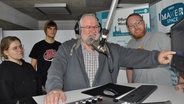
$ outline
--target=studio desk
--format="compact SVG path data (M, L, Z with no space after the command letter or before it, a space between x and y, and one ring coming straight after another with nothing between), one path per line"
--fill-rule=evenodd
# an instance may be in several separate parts
M158 87L150 96L143 101L143 103L154 102L158 102L169 101L167 100L171 101L172 104L184 104L184 92L182 91L176 91L175 88L176 87L168 86L157 85ZM77 90L69 91L65 92L65 94L67 98L66 104L67 103L74 102L80 100L92 97L92 96L85 94L84 94L80 92L84 91L88 89L79 89L81 90ZM39 104L44 104L44 96L46 95L41 95L43 96L34 96L33 99ZM138 87L144 84L136 83L130 83L126 84L122 84L125 86ZM122 96L124 96L123 94Z

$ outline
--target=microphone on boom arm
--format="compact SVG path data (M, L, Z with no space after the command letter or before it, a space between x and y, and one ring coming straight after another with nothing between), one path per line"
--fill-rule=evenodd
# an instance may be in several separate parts
M118 3L118 0L113 0L111 4L111 6L108 16L105 26L106 27L102 29L102 37L100 41L99 40L95 40L92 36L89 36L87 40L87 44L92 46L93 48L99 52L100 52L104 54L108 57L109 71L111 74L111 78L113 84L115 81L114 79L113 81L113 74L112 74L114 70L113 61L113 57L112 59L111 53L107 45L106 46L107 36L108 32L109 34L110 23L112 19L112 17L114 14L114 12Z
M92 46L93 48L99 52L106 54L107 54L107 48L105 46L101 47L101 45L100 45L98 40L96 40L91 36L89 36L87 40L87 44Z
M110 10L108 16L105 26L102 30L102 37L100 41L96 40L91 36L88 37L87 42L88 45L92 45L94 49L96 49L98 51L107 55L109 53L106 51L109 51L107 46L105 44L107 40L107 36L108 38L107 34L109 33L109 29L112 22L111 23L112 17L114 14L115 9L116 11L116 7L118 3L118 0L113 0L111 4Z

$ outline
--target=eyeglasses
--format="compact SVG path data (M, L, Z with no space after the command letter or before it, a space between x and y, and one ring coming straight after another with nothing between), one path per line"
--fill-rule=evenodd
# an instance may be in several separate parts
M80 28L91 29L99 29L101 27L99 26L84 26L86 27L82 27Z
M22 50L23 49L23 45L21 45L19 46L14 47L10 48L14 51L17 51L18 49Z
M133 24L133 25L128 26L129 29L133 29L141 25L143 21L144 20L142 20L138 21L138 22Z

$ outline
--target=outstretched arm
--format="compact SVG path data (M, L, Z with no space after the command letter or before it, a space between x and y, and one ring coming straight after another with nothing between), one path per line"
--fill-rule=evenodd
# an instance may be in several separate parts
M170 63L174 54L176 54L176 52L170 51L161 51L158 56L158 62L161 64L166 64Z

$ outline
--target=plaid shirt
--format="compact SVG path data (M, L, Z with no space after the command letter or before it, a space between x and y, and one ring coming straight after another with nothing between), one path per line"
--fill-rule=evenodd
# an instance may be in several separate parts
M93 50L94 51L88 51L82 44L82 49L84 60L85 67L86 71L87 74L89 79L90 85L92 88L93 81L95 77L96 73L96 71L97 71L99 66L99 62L98 58L99 54L97 51Z

